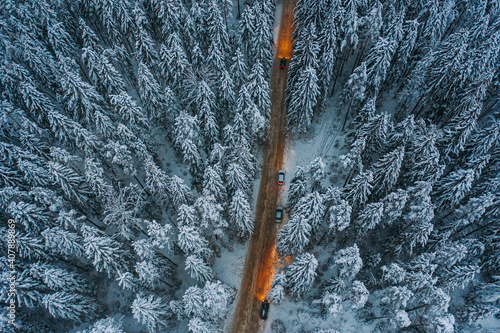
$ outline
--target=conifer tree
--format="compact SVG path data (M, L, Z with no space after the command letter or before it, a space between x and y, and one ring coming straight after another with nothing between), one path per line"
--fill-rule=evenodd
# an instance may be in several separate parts
M185 292L181 300L184 302L184 311L186 316L191 317L196 317L205 318L206 316L203 301L203 290L196 285L189 287Z
M54 293L49 293L44 295L42 301L44 305L52 316L56 318L73 320L79 322L83 321L83 318L90 317L91 319L94 315L94 311L93 300L85 296L78 294L65 291L59 291Z
M202 282L209 281L213 279L213 273L211 268L199 257L195 255L191 255L186 258L185 262L185 266L186 270L190 275L191 277L196 279L197 281Z
M198 231L194 226L184 225L179 227L178 239L179 247L187 254L198 253L202 253L208 250L208 242Z
M404 156L404 146L399 146L399 147L381 157L373 166L374 180L373 184L377 192L385 191L386 192L390 191L396 184L399 177Z
M278 252L282 255L293 254L302 252L309 242L311 233L311 226L308 222L308 218L298 214L294 214L290 220L280 232L278 235L278 242L276 246Z
M222 167L218 164L213 166L207 166L205 169L203 184L203 194L206 196L212 196L219 202L225 202L227 198L226 188L223 183L221 175L222 173Z
M350 293L351 308L354 309L359 309L364 307L368 299L369 292L368 291L363 283L359 281L354 281Z
M329 216L328 221L328 225L331 232L336 231L341 231L348 227L350 223L351 217L352 208L346 200L342 200L338 205L333 205L329 208L328 212Z
M149 332L156 332L167 324L166 320L168 313L168 307L161 298L152 294L148 296L141 294L137 294L135 299L133 302L131 307L134 318L142 324L146 325Z
M241 190L237 190L233 196L229 207L230 221L232 224L237 226L238 233L238 237L243 238L247 238L252 234L253 230L253 223L250 205L249 206L247 195Z
M344 189L344 195L346 200L348 200L353 207L358 207L366 202L370 194L373 187L372 183L373 181L373 174L371 171L367 171L360 174L353 179L351 183L347 185Z
M380 222L382 218L384 210L383 203L378 202L376 203L368 203L365 207L360 213L357 219L356 223L359 227L358 232L359 234L363 234L376 227Z
M339 269L338 273L341 278L346 279L353 279L360 270L363 264L362 260L359 253L359 249L356 244L352 245L354 246L343 249L339 251L335 260L336 265L338 265Z
M83 243L87 258L92 261L92 263L98 272L105 271L109 277L116 273L118 271L123 271L126 267L127 257L127 253L122 249L117 241L103 234L102 232L95 228L87 226L82 226Z
M318 263L315 257L311 254L306 252L298 257L296 259L288 269L286 273L287 279L287 284L292 294L301 297L311 288L316 278L317 274L316 270Z

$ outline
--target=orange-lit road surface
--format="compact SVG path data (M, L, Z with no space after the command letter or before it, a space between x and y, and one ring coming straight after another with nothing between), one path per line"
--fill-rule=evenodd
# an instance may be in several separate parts
M292 52L291 42L293 17L293 11L296 0L283 0L281 19L278 38L276 45L276 56L273 63L271 78L271 113L269 139L264 149L264 156L261 181L258 195L254 228L254 233L250 241L245 263L241 285L238 293L236 309L230 331L236 333L258 333L261 321L259 315L261 301L268 295L274 275L274 265L276 257L276 252L275 248L277 225L275 221L275 211L280 188L277 184L277 172L282 167L285 144L286 113L285 106L285 93L289 61L287 61L286 69L279 69L279 62L281 57L291 58Z

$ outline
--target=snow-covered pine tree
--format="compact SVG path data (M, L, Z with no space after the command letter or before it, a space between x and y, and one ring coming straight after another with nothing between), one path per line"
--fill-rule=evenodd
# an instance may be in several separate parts
M116 280L117 281L119 286L126 290L136 290L138 284L137 281L136 277L130 272L123 271L117 271L117 275Z
M475 174L473 170L469 169L461 169L453 172L439 180L434 191L434 201L441 211L458 204L471 189Z
M311 124L314 111L317 101L319 93L318 79L315 67L308 66L299 70L295 85L290 87L290 94L287 95L288 107L288 116L287 114L288 124L294 132L305 132Z
M284 287L285 289L286 283L286 275L283 273L279 273L274 276L274 277L271 290L270 291L268 296L268 300L271 302L279 305L284 300L285 294Z
M356 244L352 245L354 246L343 249L338 252L334 261L339 268L338 273L341 278L350 280L354 278L357 273L361 270L363 263L359 253L359 249Z
M196 210L193 206L185 205L187 204L183 204L178 207L177 220L177 225L180 229L181 226L192 226L197 225L199 224L198 217L196 211Z
M208 248L209 244L205 237L202 236L194 226L186 225L180 225L179 228L178 239L179 247L187 254L199 254L204 256L210 252Z
M344 48L348 45L350 50L350 48L356 48L359 40L358 33L360 23L361 23L357 13L357 9L361 6L361 1L353 0L348 0L344 5L344 12L345 17L342 21L342 29L344 32L344 37L341 43L341 49L345 52Z
M157 49L155 44L149 33L142 24L139 24L135 30L135 57L138 63L142 63L151 66L156 65L157 59L159 58ZM138 6L137 4L134 10L142 18L136 18L136 21L141 20L147 20L144 15L145 14L141 9L137 12Z
M403 241L410 244L410 254L417 244L426 245L428 238L434 227L432 223L434 216L434 212L435 206L432 204L430 195L431 185L427 182L417 182L414 186L408 188L409 198L403 212L402 219L405 224L401 232L401 237L405 240ZM398 244L398 247L402 247L404 244Z
M12 298L8 299L8 291L10 287L9 280L10 275L6 269L1 272L2 279L0 283L0 300L4 303L10 302L10 299L15 299L16 305L29 308L33 308L39 306L43 306L42 301L45 294L41 292L44 288L41 282L36 280L30 275L28 270L26 270L16 276L17 283L16 288L16 294Z
M24 228L27 232L32 232L39 235L41 229L45 228L50 226L50 217L47 213L43 208L37 205L24 202L23 201L17 202L12 201L6 208L5 211L7 213L11 216L18 222L22 224Z
M393 318L392 319L393 322L395 327L400 328L404 328L410 326L411 322L411 320L410 320L407 312L403 310L400 310L396 311Z
M403 163L404 167L408 170L405 174L405 177L410 183L418 181L429 181L434 182L442 176L444 166L440 165L440 154L437 143L443 132L435 127L437 126L431 125L427 126L423 120L421 120L416 122L415 135L408 143L408 147L405 156L409 157Z
M245 239L251 235L253 231L253 222L250 205L248 201L247 195L241 190L236 190L231 200L229 207L230 222L234 225L236 225L236 229L238 230L238 237Z
M290 254L294 254L303 252L304 248L309 244L311 232L311 226L308 222L307 218L296 213L295 213L278 235L278 241L276 247L278 251L282 256Z
M76 68L76 64L74 60L70 58L60 57L60 65L59 78L63 91L62 99L65 106L72 115L75 120L89 122L93 119L93 115L98 111L102 112L102 107L103 99L101 95L97 93L94 87L83 80Z
M229 225L225 219L222 214L223 208L221 204L217 203L213 196L205 196L203 195L198 198L194 204L199 214L200 218L200 226L205 229L211 227L213 231L217 236L221 236L224 232L224 229Z
M78 333L104 333L102 332L111 333L124 333L122 319L118 319L111 317L106 317L108 318L98 320L98 321L94 322L91 326L84 330Z
M392 151L382 156L373 166L373 171L374 179L373 184L375 188L375 192L383 192L387 193L395 186L398 180L404 156L404 146L400 146Z
M353 208L358 208L366 202L370 194L373 187L373 175L372 171L365 171L354 178L344 189L344 196L349 202Z
M350 76L342 92L342 102L346 109L346 115L344 120L342 129L344 129L349 115L352 107L355 111L363 103L366 97L365 90L366 92L367 83L366 62L362 62L361 65L356 68Z
M44 286L55 291L64 291L73 293L88 294L90 290L90 283L80 275L62 268L49 264L39 262L30 264L28 270L30 275L34 278L42 282Z
M192 90L189 91L188 97L195 106L196 111L196 115L200 123L199 125L205 138L205 143L210 146L219 140L219 127L215 112L215 94L205 80L201 80L193 83Z
M287 207L291 210L300 199L308 193L307 184L305 178L305 169L299 166L296 171L290 183L290 187L288 193Z
M59 227L55 227L51 228L48 228L42 231L41 234L44 239L44 243L47 251L57 254L61 255L67 258L73 255L77 256L81 256L83 252L82 242L82 238L77 234Z
M353 120L351 126L356 130L355 137L357 141L361 136L361 130L367 122L375 116L376 110L376 95L375 97L370 98L366 101Z
M191 174L197 174L201 167L201 157L199 149L200 146L198 118L195 116L191 116L182 111L177 117L175 121L174 132L174 146L178 152L182 157L184 162L188 164L190 169Z
M325 206L323 202L323 198L319 192L315 191L300 199L298 203L294 206L294 215L296 214L306 219L308 224L311 226L311 233L314 234L321 225L325 212Z
M480 267L477 265L455 265L450 271L449 269L447 274L443 277L443 289L448 292L458 288L464 289L470 282L474 280L475 276L480 273Z
M334 318L342 309L342 300L341 296L335 293L325 292L319 301L322 307L322 311L326 319L327 318Z
M49 161L47 164L49 174L52 182L58 185L62 191L65 197L70 200L74 199L79 202L83 202L84 198L88 193L88 189L85 184L84 179L71 168L58 162Z
M319 69L318 75L320 84L320 103L323 104L328 92L332 78L339 50L338 43L339 34L338 17L340 12L338 4L333 2L327 5L323 26L318 29L318 43L320 47L319 58L319 63L323 64Z
M371 203L367 204L363 210L359 214L357 218L355 223L357 224L358 228L356 228L358 233L362 235L375 228L381 221L383 215L384 209L382 202L377 202L375 203Z
M110 278L113 275L118 271L124 271L127 265L128 257L127 252L123 250L118 242L112 238L107 236L101 231L93 227L83 225L81 229L83 237L83 244L87 258L90 260L98 272L105 271Z
M317 274L316 269L318 265L317 259L311 254L306 252L297 257L294 261L289 267L286 273L287 281L287 286L292 294L298 297L303 297L307 291L311 288L316 278Z
M104 146L106 157L111 160L111 163L120 167L126 175L135 175L137 171L136 170L134 163L133 155L131 149L125 144L115 141L109 140L107 144Z
M135 271L138 277L138 282L142 285L146 286L148 288L155 288L159 283L161 279L161 274L160 267L155 264L153 260L144 260L136 262L135 267Z
M95 301L86 296L65 291L59 291L54 293L49 293L44 295L42 301L44 305L52 316L56 318L73 320L81 323L85 318L94 318L96 310L95 305Z
M406 309L408 301L412 298L414 294L405 286L391 286L381 291L380 300L380 305L387 307L391 310L396 311L402 309Z
M203 299L203 290L196 285L194 285L187 288L182 298L184 314L188 317L193 317L206 318L206 313L204 308Z
M251 47L249 51L249 58L252 64L257 61L262 64L266 73L268 73L271 67L272 61L273 38L272 31L273 23L271 19L274 12L273 6L267 6L270 2L266 1L260 2L262 3L256 2L254 5L253 28L251 31L250 37ZM270 10L270 13L266 13L266 10Z
M351 308L354 309L359 309L364 307L368 299L369 292L363 283L359 281L354 281L352 285L352 287L350 291L349 299L351 302Z
M168 307L165 303L163 299L153 294L151 294L148 296L139 293L134 300L131 307L132 313L135 319L142 324L146 325L149 332L156 332L167 325L168 311Z
M49 259L49 256L43 243L43 238L31 233L25 233L18 231L16 233L16 240L17 252L21 258L35 259ZM3 227L3 234L7 236L7 229Z
M142 126L148 129L148 121L143 113L141 108L137 104L130 95L123 91L116 95L110 95L110 102L120 116L120 118L130 126Z
M103 222L107 225L111 224L117 227L119 234L127 239L130 239L132 231L139 229L140 219L136 216L144 204L144 200L138 186L133 184L120 188L116 196L105 205Z
M398 284L404 281L406 272L404 268L399 265L395 263L390 263L392 264L382 266L381 268L382 274L381 280L390 284Z
M155 113L154 109L163 107L162 102L161 92L162 93L160 84L155 77L152 70L144 63L140 62L137 68L137 81L139 89L139 95L143 103L148 111L150 115Z
M270 109L271 104L270 97L270 91L269 84L266 78L262 64L259 62L255 62L252 68L248 78L248 87L251 96L255 104L260 112L265 118L267 123L269 121L270 115L271 110Z
M366 59L367 73L367 81L369 86L376 95L384 82L394 54L396 45L396 41L389 36L386 38L380 37L378 41L371 50Z
M173 203L176 208L180 207L182 205L191 204L194 200L194 196L191 192L189 187L184 183L184 180L176 175L175 175L170 178L170 181L167 187L170 191L169 195Z
M167 36L166 45L161 45L159 53L160 59L159 65L163 75L166 75L166 81L171 83L172 87L176 87L182 83L182 79L186 73L190 64L189 63L187 55L182 45L182 43L177 33L173 32Z
M217 201L222 203L226 201L227 199L226 187L225 187L221 176L222 174L222 168L220 164L217 164L212 166L208 166L205 168L203 184L203 195L208 196L213 196Z
M391 116L386 112L382 112L381 114L377 114L370 117L364 124L356 134L357 137L362 136L366 136L366 143L365 156L371 161L371 156L366 155L375 152L384 151L386 146L386 142L387 136L392 125L390 118Z
M217 280L215 281L207 281L203 289L203 301L206 314L207 314L206 319L215 322L219 322L226 318L230 305L234 299L235 293L233 289L227 285L223 284L221 281Z
M229 163L225 172L225 177L227 184L229 194L234 194L238 190L244 191L248 195L251 189L250 184L250 177L247 171L243 167L240 163L236 162Z
M149 189L153 195L157 196L158 199L165 199L170 194L170 190L169 185L170 177L162 170L158 167L152 158L149 158L144 161L144 167L146 175L146 183Z
M339 232L347 228L350 224L352 208L347 201L342 199L338 205L333 205L329 208L328 213L328 226L331 233Z
M202 258L201 258L196 255L189 255L185 260L185 268L191 277L195 279L200 282L204 282L209 281L213 279L213 272L211 268L204 262Z
M311 162L307 168L307 171L310 176L313 183L313 189L316 188L320 187L321 183L324 181L325 173L325 169L326 165L321 157L317 157Z
M394 73L400 76L405 76L400 74L407 70L409 60L411 55L415 48L416 41L418 36L418 29L420 25L417 19L405 21L403 25L403 38L400 43L399 47L397 48L395 56L396 62L394 66Z
M104 171L99 161L95 159L91 158L85 158L85 180L90 186L92 190L99 200L104 204L116 196L115 195L113 188L104 178Z
M209 333L214 332L214 325L209 322L205 321L204 321L198 317L194 317L189 320L188 327L189 332L194 333Z
M162 249L166 249L167 252L172 252L175 236L173 225L167 224L162 225L154 220L150 221L144 220L147 228L147 233L150 237L151 244L155 247Z
M239 90L242 84L247 81L248 69L247 65L240 47L239 46L236 50L232 59L231 65L229 69L233 76L233 80L235 85L235 90Z
M381 200L384 210L382 216L381 224L384 226L389 226L393 224L402 214L404 208L408 199L408 193L402 189L398 189L397 191L390 193Z

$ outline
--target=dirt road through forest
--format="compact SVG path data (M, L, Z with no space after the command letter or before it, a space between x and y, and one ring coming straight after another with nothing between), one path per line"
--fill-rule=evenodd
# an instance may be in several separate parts
M258 195L254 227L254 233L250 241L244 267L241 285L238 293L236 309L230 331L236 333L255 333L262 329L264 321L259 319L259 312L261 301L267 296L272 284L275 256L275 247L277 226L274 217L280 188L277 184L277 171L282 168L285 143L286 114L285 105L285 93L289 62L292 54L291 38L292 34L293 12L296 0L283 0L278 39L275 43L276 49L276 56L273 63L271 75L271 113L269 139L264 149L264 156L261 181ZM286 69L279 69L279 63L282 56L288 59ZM269 310L272 311L272 304Z

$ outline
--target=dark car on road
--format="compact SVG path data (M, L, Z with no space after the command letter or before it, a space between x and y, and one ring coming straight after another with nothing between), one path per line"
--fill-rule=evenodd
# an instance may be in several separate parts
M280 185L284 185L285 175L285 171L282 169L278 171L278 184Z
M260 319L267 320L268 317L269 307L270 304L269 301L265 300L261 303L260 314Z
M275 221L278 223L282 221L283 217L283 207L279 206L276 208Z
M285 69L286 67L286 58L284 57L280 59L280 69Z

